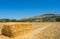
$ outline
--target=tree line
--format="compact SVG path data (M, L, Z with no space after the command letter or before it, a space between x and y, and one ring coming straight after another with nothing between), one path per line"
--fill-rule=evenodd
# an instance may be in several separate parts
M60 16L58 17L52 17L40 18L35 18L23 19L18 20L16 19L0 19L0 22L60 22Z

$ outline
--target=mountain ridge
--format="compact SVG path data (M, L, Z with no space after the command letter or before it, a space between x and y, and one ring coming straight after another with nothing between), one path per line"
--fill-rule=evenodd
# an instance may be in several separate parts
M17 20L15 19L0 19L0 22L60 22L60 14L43 14L43 15L30 17L31 18L25 18Z
M60 20L60 14L45 14L38 16L34 16L30 18L21 19L20 21L24 21L27 22L25 21L35 22L39 22L43 21L41 22L48 21L56 21L57 19Z

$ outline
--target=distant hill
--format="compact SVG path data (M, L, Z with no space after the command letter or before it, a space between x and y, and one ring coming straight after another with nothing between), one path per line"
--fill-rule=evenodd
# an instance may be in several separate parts
M60 14L43 14L43 15L30 17L31 18L24 18L19 20L13 19L5 19L7 18L3 19L0 19L0 22L60 22Z
M48 21L46 22L50 21L53 22L58 21L59 23L60 19L60 14L45 14L38 16L34 16L30 18L21 19L20 21L25 22L43 22Z
M55 14L43 14L45 15L37 16L32 17L35 18L43 18L55 16L59 16Z

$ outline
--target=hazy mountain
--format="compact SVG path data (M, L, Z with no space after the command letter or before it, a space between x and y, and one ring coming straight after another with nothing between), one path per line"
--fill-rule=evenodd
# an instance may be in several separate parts
M56 16L60 16L59 14L44 14L40 16L35 16L31 18L42 18L51 17Z
M30 17L31 18L24 18L19 20L13 19L0 19L0 22L57 22L55 21L60 22L60 14L43 14L43 15Z
M50 21L57 21L57 19L60 20L60 14L45 14L38 16L34 16L30 18L26 19L28 18L22 19L19 21L28 22L39 22Z

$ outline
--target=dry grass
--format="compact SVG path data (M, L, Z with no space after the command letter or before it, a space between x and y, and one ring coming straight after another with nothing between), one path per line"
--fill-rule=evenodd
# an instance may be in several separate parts
M47 28L40 33L39 32L38 39L60 39L60 23L58 22L56 23L51 24L53 25L49 25L51 26Z
M8 23L0 23L0 25L4 25L6 29L7 28L7 30L3 28L4 29L3 32L7 34L7 32L9 33L9 32L8 32L9 31L8 29L10 28L10 30L12 30L12 31L10 31L10 33L12 33L12 34L10 34L12 37L14 37L14 38L10 38L10 39L60 39L60 22L40 22L40 23L37 22L37 23L17 23L17 22L16 23L11 22L11 23L8 22ZM46 29L43 30L41 30L43 28L47 26L49 26ZM3 36L4 38L3 38L0 36L0 39L4 39L5 37ZM38 32L37 34L32 31ZM0 26L0 32L2 27ZM39 28L41 31L38 31ZM9 39L9 38L6 38L6 39ZM7 28L9 26L9 28ZM36 29L37 31L35 31ZM28 34L30 34L28 35ZM8 31L7 30L8 30ZM33 32L33 33L32 32ZM9 34L8 34L9 35Z

